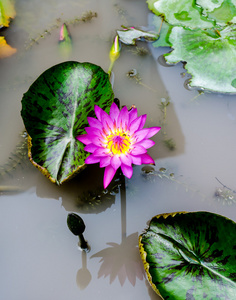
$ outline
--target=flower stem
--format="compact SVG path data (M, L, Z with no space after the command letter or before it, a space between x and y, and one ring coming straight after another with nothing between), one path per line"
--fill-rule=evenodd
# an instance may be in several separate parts
M127 230L126 225L127 225L126 218L126 190L125 181L125 177L120 169L120 179L121 177L120 183L121 181L120 190L121 208L121 223L122 237L122 241L126 238L127 234Z

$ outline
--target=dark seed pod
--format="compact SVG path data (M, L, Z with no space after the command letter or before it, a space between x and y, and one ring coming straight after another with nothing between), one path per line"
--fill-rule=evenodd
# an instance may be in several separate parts
M67 219L67 223L68 227L73 234L77 236L81 235L84 231L85 229L85 225L83 219L78 215L74 213L69 213Z

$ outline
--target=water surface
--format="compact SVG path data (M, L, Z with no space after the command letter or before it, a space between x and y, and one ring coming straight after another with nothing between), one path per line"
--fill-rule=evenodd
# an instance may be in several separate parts
M143 166L135 166L133 176L130 180L126 179L126 199L120 197L119 187L114 186L120 182L112 182L112 193L105 195L102 186L103 171L96 166L90 166L73 180L60 187L56 186L49 181L25 159L20 156L21 166L17 164L18 154L12 163L9 159L19 143L23 143L25 139L20 136L24 129L20 115L22 94L26 92L33 81L47 68L66 60L86 61L97 64L107 71L109 66L108 54L115 32L121 25L132 26L148 26L149 14L145 1L110 1L106 0L76 1L56 1L18 0L16 6L17 16L8 29L4 33L9 43L19 50L15 56L0 61L1 94L0 111L0 164L2 165L1 186L14 186L22 191L9 192L9 188L1 189L0 207L1 267L0 273L1 283L0 298L9 300L22 299L114 299L160 299L152 290L145 277L137 246L139 236L147 226L147 222L156 214L178 211L205 211L214 212L236 220L235 193L226 188L236 190L236 171L235 164L236 142L235 138L236 116L236 96L222 95L211 93L199 94L197 90L187 90L184 86L186 76L182 64L168 68L157 62L159 58L167 49L153 49L139 42L137 47L146 47L149 53L141 57L137 48L122 47L122 53L113 70L115 75L114 88L115 96L120 99L121 105L136 105L140 114L148 114L147 126L157 126L162 124L162 131L154 137L156 145L148 152L154 157L156 164L152 173L147 175L142 170ZM97 17L92 18L90 22L78 22L74 25L68 25L73 39L73 49L70 57L63 57L58 48L59 26L65 21L70 23L85 12L90 10L97 13ZM78 250L78 240L67 228L66 221L68 212L76 212L84 219L86 226L85 237L90 243L91 251L86 254ZM162 143L165 138L171 138L175 141L176 149L171 151ZM159 108L162 100L171 101L166 112L166 119L164 123L164 114ZM140 79L131 78L126 74L133 69L137 70Z

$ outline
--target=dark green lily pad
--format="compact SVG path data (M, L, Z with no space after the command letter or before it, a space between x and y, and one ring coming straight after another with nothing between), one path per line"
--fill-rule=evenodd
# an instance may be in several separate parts
M226 300L231 300L235 299L236 291L236 223L222 216L207 212L194 212L192 213L177 213L158 215L151 220L149 227L139 238L140 253L150 282L154 290L164 299L181 300L186 299L197 300L202 299L210 300L217 299Z
M165 55L166 62L170 64L175 64L180 61L187 62L185 68L192 77L190 84L193 87L200 87L205 89L223 93L236 93L235 83L236 75L236 25L226 26L223 30L188 30L181 27L174 27L169 37L169 41L172 45L173 51Z
M159 36L157 33L148 31L145 31L131 27L127 28L125 26L123 30L117 30L117 33L121 42L127 45L135 45L137 40L142 40L150 42L156 41L159 37Z
M29 136L29 156L32 163L45 175L53 182L60 184L67 180L85 167L84 161L89 154L83 150L85 146L75 138L77 136L85 133L84 128L88 126L87 117L89 116L94 117L94 105L96 104L108 112L114 97L108 74L103 71L99 66L90 63L68 62L64 62L51 68L46 71L35 81L24 95L22 101L22 117Z
M164 17L165 21L174 26L184 26L192 29L197 28L211 28L214 22L206 17L207 16L202 15L200 7L196 5L195 0L149 0L147 1L149 9L155 13L156 15Z

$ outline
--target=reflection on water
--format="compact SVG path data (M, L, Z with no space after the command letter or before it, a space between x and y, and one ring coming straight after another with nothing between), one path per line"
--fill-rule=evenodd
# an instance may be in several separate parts
M157 61L167 49L155 49L140 42L134 47L122 46L122 52L114 67L114 93L122 105L137 106L139 115L147 114L147 127L162 125L161 133L153 138L156 144L148 153L155 159L156 165L142 171L143 166L135 166L133 177L124 184L118 174L106 191L102 188L104 171L97 165L89 166L71 181L59 187L53 184L30 164L25 154L21 156L17 145L24 145L20 134L24 129L20 114L22 96L37 77L48 68L65 60L58 47L60 26L66 21L73 41L71 53L67 60L86 61L100 65L107 72L109 65L109 52L116 30L124 26L147 26L149 12L145 1L71 0L66 1L58 0L18 0L16 4L17 16L3 33L9 44L18 49L17 55L0 61L0 167L1 191L0 206L1 265L0 273L1 285L0 299L14 300L19 299L95 299L158 299L144 278L144 271L138 251L138 236L144 230L147 221L157 214L176 211L189 211L204 210L218 213L235 220L235 188L236 169L234 165L236 149L235 131L236 119L236 96L200 93L196 90L185 90L184 85L186 71L181 64L168 68ZM76 241L65 225L68 212L80 213L86 223L86 238L91 246L91 253L80 252L74 245ZM90 11L96 16L85 22L80 20L84 13ZM163 142L172 140L176 147L169 147ZM14 194L5 193L14 187ZM111 284L107 281L104 277L110 277Z
M92 276L87 267L87 253L84 251L81 252L82 258L82 268L78 270L76 277L76 281L78 286L81 290L86 289L90 282L91 282Z

